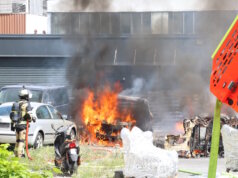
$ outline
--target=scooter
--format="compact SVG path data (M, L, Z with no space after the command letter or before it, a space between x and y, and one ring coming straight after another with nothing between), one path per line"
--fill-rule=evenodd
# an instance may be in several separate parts
M80 156L79 154L80 150L79 145L75 139L71 139L71 135L70 133L72 126L72 125L65 127L66 126L62 126L57 129L55 129L53 123L51 126L52 128L55 132L56 137L54 142L55 156L55 166L59 168L64 174L67 174L72 175L73 173L77 173L78 166L80 165Z

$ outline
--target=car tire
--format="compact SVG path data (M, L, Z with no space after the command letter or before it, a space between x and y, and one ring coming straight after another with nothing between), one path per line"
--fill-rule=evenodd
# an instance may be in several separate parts
M36 138L36 139L33 146L35 150L36 149L41 148L43 145L44 140L43 137L42 133L38 132Z
M76 139L76 133L74 129L71 129L70 134L70 136L72 140L75 139Z

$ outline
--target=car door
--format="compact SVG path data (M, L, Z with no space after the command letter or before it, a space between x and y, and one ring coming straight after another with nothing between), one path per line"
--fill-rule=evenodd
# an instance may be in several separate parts
M54 126L56 129L62 126L64 126L64 121L62 117L56 109L52 106L48 105L47 107L48 107L52 117L52 122L54 125Z
M53 128L52 130L51 126L52 122L52 118L50 113L48 109L45 105L38 107L36 111L37 120L37 124L40 129L42 129L45 135L44 140L45 143L52 143L52 140L54 136Z

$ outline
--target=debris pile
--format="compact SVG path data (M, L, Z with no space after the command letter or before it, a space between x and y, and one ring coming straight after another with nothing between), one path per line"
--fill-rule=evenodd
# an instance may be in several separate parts
M178 169L178 154L174 151L169 151L158 148L153 145L153 139L152 132L148 131L144 132L137 127L133 127L131 131L127 128L123 128L121 132L121 137L123 142L124 156L125 165L124 172L125 177L132 177L141 178L146 177L151 178L162 177L160 178L167 177L175 177L177 173Z
M183 122L184 134L180 135L167 135L165 138L164 144L164 148L168 150L174 150L178 152L180 158L181 157L189 158L192 157L201 157L199 156L205 157L209 156L210 152L211 142L212 129L213 123L213 116L204 115L202 116L195 116L194 118L190 119L184 119ZM222 114L221 117L221 129L224 124L226 124L234 128L237 128L238 124L238 119L234 117L231 117L231 118L226 115ZM222 137L220 137L219 154L220 158L224 156L224 150L222 142Z
M126 127L130 129L131 127L131 123L123 122L119 122L114 125L112 124L107 123L106 121L102 121L101 126L101 132L99 131L96 132L96 138L99 140L111 142L116 142L120 140L120 132L123 127Z

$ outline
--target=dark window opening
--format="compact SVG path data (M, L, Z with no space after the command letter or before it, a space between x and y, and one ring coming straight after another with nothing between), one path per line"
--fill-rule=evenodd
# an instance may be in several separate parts
M90 15L90 26L89 31L93 34L99 34L100 32L100 14L98 13L94 13Z
M142 31L142 24L141 13L135 13L130 15L132 15L132 33L135 34L140 34Z
M111 30L112 34L120 34L120 14L116 13L112 13L114 14L111 14Z
M88 33L89 25L89 14L80 14L79 24L80 30L79 29L80 33L81 34L87 34Z
M109 21L110 23L110 17L108 13L102 13L100 17L100 32L104 34L109 34L110 32L109 23L110 25Z
M120 16L121 33L124 34L129 34L131 32L130 27L130 14L126 13L122 13Z

